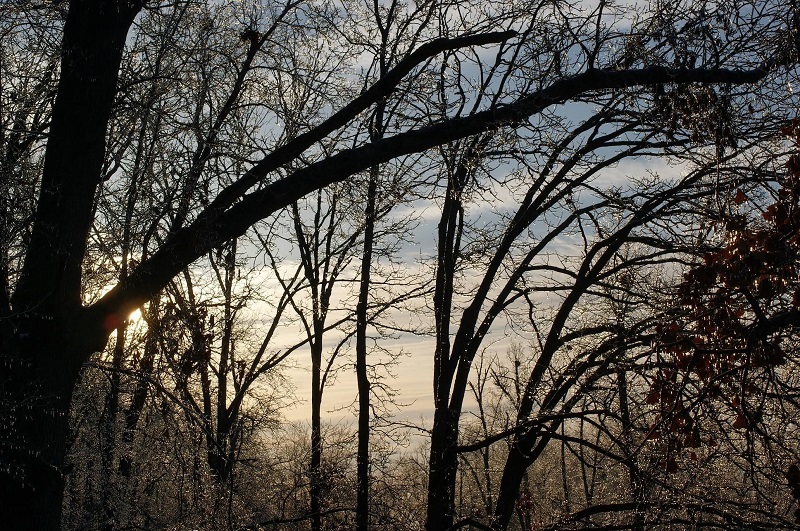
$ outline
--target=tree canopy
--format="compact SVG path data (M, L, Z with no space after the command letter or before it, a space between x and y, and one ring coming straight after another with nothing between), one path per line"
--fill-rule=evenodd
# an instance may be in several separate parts
M14 1L0 5L0 486L2 520L19 529L169 527L184 518L203 528L346 527L525 529L614 524L633 529L690 522L753 528L786 526L797 495L796 369L798 168L794 114L800 16L793 2L573 2L309 1L266 2L102 0ZM409 337L424 338L432 398L425 459L397 459L392 375ZM311 419L307 453L297 434L277 440L275 456L265 445L286 401L279 369L305 351L310 359ZM356 383L356 443L322 423L323 396L352 366ZM191 487L154 501L161 475L145 467L147 439L166 473L186 478ZM541 496L554 458L561 476L549 509ZM417 499L388 501L405 489ZM731 477L739 478L741 489L726 490ZM275 484L258 497L253 485ZM508 353L492 352L497 336Z

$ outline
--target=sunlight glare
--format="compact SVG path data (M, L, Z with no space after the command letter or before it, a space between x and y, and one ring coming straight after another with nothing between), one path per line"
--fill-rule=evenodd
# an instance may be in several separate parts
M139 309L134 310L129 316L128 320L130 323L134 323L138 322L141 318L142 317L141 310Z

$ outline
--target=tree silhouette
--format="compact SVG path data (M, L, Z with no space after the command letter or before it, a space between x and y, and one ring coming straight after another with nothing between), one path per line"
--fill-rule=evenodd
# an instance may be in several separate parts
M195 114L205 135L190 160L173 160L159 171L169 184L152 203L168 227L152 236L141 257L106 293L90 304L84 298L88 243L96 225L96 200L106 181L114 176L115 114L120 95L142 83L155 83L159 90L181 78L157 75L132 82L120 76L131 28L146 17L172 22L171 14L196 8L195 2L158 3L141 0L71 0L68 6L24 1L0 8L25 20L44 11L59 20L54 33L61 36L59 73L44 148L35 212L30 213L27 231L14 241L23 266L3 273L0 308L0 522L14 529L58 529L69 441L69 406L83 366L136 309L149 302L194 261L246 233L252 226L315 191L401 157L483 134L498 135L530 125L530 119L553 107L591 95L614 93L637 87L720 84L728 86L755 84L796 59L793 36L784 23L789 8L779 4L741 18L742 27L707 30L709 14L698 11L696 22L672 6L655 10L648 29L636 28L633 36L627 23L608 23L605 1L584 13L565 13L566 6L549 2L491 10L475 4L468 14L462 7L432 3L419 16L438 21L437 32L414 34L415 24L405 25L407 53L374 82L355 94L326 84L329 77L313 70L304 80L327 92L324 115L268 146L257 145L241 157L250 169L229 179L202 180L204 163L217 153L222 123L199 121L205 109L215 109L220 117L248 108L237 99L204 102ZM441 53L474 49L484 45L502 52L491 69L493 79L501 79L500 90L474 106L446 107L439 113L419 112L421 101L409 101L402 125L369 142L351 133L352 144L328 151L332 134L360 126L359 116L396 92L402 84L422 78ZM335 35L337 11L326 11L327 5L290 1L267 12L277 20L292 15L284 35L257 29L245 15L229 30L238 35L241 49L198 77L221 83L215 76L230 67L234 88L248 81L253 61L261 60L259 71L299 75L293 44L307 43L311 60L319 55L318 34L301 34L316 22ZM185 42L187 54L211 38L214 18L200 16L196 21L207 37ZM453 359L446 369L466 382L468 358ZM429 527L437 530L452 517L434 511ZM447 456L442 481L450 489L452 456ZM440 441L446 446L455 444L457 430L447 429ZM253 83L244 92L266 96L268 89ZM352 59L349 45L339 50L341 64ZM300 35L288 45L284 39L292 30ZM717 45L718 33L728 35L721 50ZM178 39L166 39L166 46L183 46ZM475 51L474 65L483 65L481 53ZM442 498L445 513L450 504L447 491ZM176 184L169 180L172 173L183 176ZM764 278L764 293L777 289L769 286ZM267 43L270 52L258 52Z
M800 257L800 120L795 119L780 130L791 146L782 169L771 174L775 177L765 191L771 203L759 211L756 187L752 189L753 200L741 187L731 194L731 208L720 215L720 246L700 254L699 263L687 271L677 289L677 310L673 319L662 322L656 328L659 369L654 376L647 400L660 412L647 437L664 441L663 465L670 473L678 470L677 457L683 450L693 450L715 442L703 436L704 403L712 401L722 405L718 412L730 428L745 432L747 437L768 435L770 421L764 418L764 397L781 397L789 387L785 367L790 356L794 360L800 314L800 283L798 266ZM785 473L794 498L798 499L796 464L792 464ZM774 157L770 164L780 164Z

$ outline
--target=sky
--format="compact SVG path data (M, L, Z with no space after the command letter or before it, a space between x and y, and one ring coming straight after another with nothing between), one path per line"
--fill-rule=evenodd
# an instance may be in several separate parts
M397 391L395 399L398 405L393 413L390 407L389 414L404 422L430 425L433 411L433 364L434 342L432 337L406 333L398 338L385 340L385 346L403 354L385 375L387 384ZM352 354L348 354L342 360L334 382L325 389L323 400L323 417L330 422L355 420L357 386ZM291 355L291 367L284 369L284 374L293 384L296 400L281 412L288 421L307 422L310 418L310 389L311 385L309 352L306 346ZM616 167L605 170L594 182L601 187L623 185L632 177L641 176L649 172L671 178L679 175L682 169L661 159L639 159L625 160ZM413 244L403 248L402 253L414 267L413 258L423 256L429 256L434 252L439 211L434 204L418 211L419 221L412 235ZM509 329L501 317L484 341L485 354L503 356L514 342L525 348L528 339ZM565 255L580 253L583 247L579 238L562 237L554 244L554 250ZM299 330L284 329L281 337L276 338L276 343L296 341ZM395 311L398 323L403 324L409 318ZM422 308L422 318L431 321L430 310ZM465 404L465 412L475 406L470 397ZM541 295L542 304L547 305L547 295ZM491 215L489 210L479 212L484 217Z

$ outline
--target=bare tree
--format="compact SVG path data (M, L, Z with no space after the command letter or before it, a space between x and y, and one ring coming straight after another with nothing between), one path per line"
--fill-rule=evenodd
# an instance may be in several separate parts
M254 145L243 158L250 169L221 181L206 180L198 170L214 152L217 121L202 122L207 144L188 161L175 160L164 172L176 169L185 177L177 187L164 189L157 201L171 212L163 232L152 239L146 256L97 301L86 305L82 294L88 237L95 225L95 199L109 168L107 158L116 142L109 138L130 29L147 14L160 19L187 4L154 5L130 0L73 0L67 9L62 31L60 72L50 120L36 208L29 239L24 240L24 260L3 309L2 365L2 463L3 521L16 528L55 529L59 526L69 432L67 412L82 367L93 353L103 349L111 333L197 259L244 234L253 225L318 190L402 156L461 141L454 179L462 165L467 173L506 132L537 130L545 137L546 111L568 101L648 101L649 91L625 92L631 87L696 87L692 83L730 87L761 82L778 69L793 63L795 50L789 7L777 2L738 18L736 27L717 28L713 14L669 4L649 14L616 16L604 2L585 11L558 2L485 10L479 5L437 5L435 30L366 90L342 103L338 80L342 67L356 63L346 45L331 48L324 72L293 61L303 49L307 60L319 60L329 30L345 14L314 3L290 3L262 13L268 18L282 17L280 37L244 18L237 22L243 51L270 45L257 55L259 71L283 72L292 64L291 74L323 96L329 112L290 135ZM481 96L463 105L444 105L429 114L432 92L422 92L406 102L408 120L400 130L382 138L326 152L330 134L353 127L358 116L394 92L404 81L440 68L439 54L491 45L496 58L483 72ZM432 445L429 528L444 529L452 522L452 483L458 416L480 326L469 310L450 349L437 351L437 434ZM637 207L621 208L627 221L606 244L593 244L566 300L571 308L641 221L675 202L656 193ZM505 526L519 485L517 464L525 464L536 436L517 433L495 511L495 526ZM528 385L532 391L560 341L560 324L567 311L557 318ZM485 56L476 51L462 54L479 73ZM467 77L456 73L457 82L444 84L444 91L458 91ZM519 420L525 422L533 409L524 398ZM242 82L254 79L254 70L240 69ZM579 207L571 215L571 222L589 214ZM450 392L447 381L454 383L454 397L443 407ZM247 93L254 96L259 89L250 82ZM456 260L459 248L445 250ZM499 252L495 269L504 261Z

